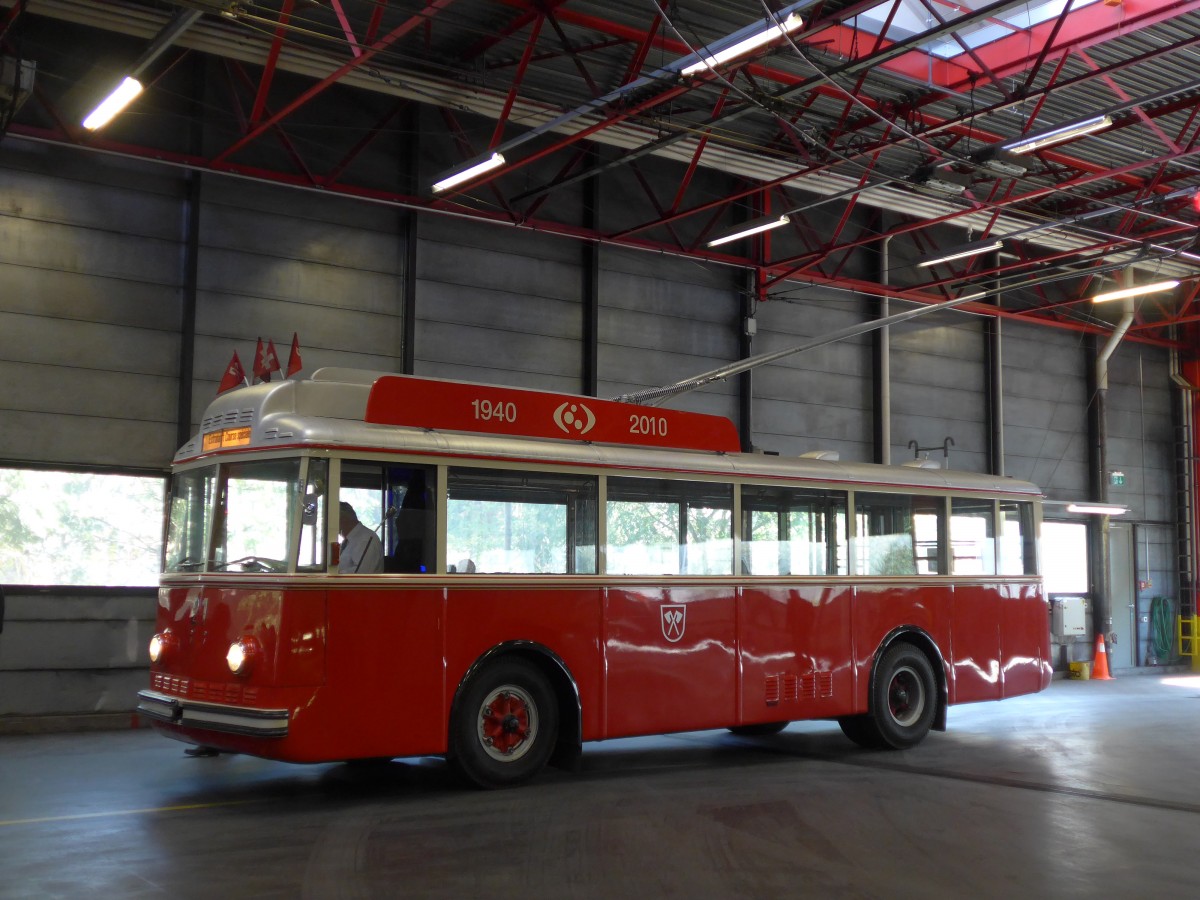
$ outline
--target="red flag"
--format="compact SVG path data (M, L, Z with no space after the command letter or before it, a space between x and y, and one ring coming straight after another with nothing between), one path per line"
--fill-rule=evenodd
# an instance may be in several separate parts
M260 379L265 380L271 377L271 373L264 371L263 364L263 337L258 337L258 346L254 351L254 380L258 381Z
M226 391L241 386L246 379L246 375L237 353L235 351L229 364L226 369L218 388L218 395Z
M253 373L256 380L260 380L266 382L270 380L270 369L266 368L264 345L260 337L258 339L253 367Z
M293 339L290 350L286 373L286 377L290 378L294 374L302 369L302 363L297 333L294 332Z
M268 376L263 380L270 381L270 372L281 372L281 367L276 350L273 345L273 341L269 339L264 359L264 366Z

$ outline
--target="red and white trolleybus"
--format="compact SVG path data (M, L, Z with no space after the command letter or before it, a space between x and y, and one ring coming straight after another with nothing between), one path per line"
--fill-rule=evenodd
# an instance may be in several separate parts
M295 762L443 755L469 780L488 787L528 780L548 762L571 761L588 740L715 728L766 735L800 719L832 719L859 744L906 749L945 725L948 705L1036 692L1050 683L1048 612L1036 562L1040 490L1030 483L978 474L741 453L734 427L724 418L576 396L341 369L322 369L307 380L261 384L220 394L175 460L149 688L139 693L139 711L170 737L209 748ZM379 543L367 573L342 548L339 528L344 503Z

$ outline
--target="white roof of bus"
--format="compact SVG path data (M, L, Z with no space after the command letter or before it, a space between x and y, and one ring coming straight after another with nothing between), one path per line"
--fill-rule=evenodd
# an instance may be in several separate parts
M718 476L781 479L1038 496L1042 491L1032 483L1004 477L946 469L894 466L750 453L719 453L708 451L648 448L576 441L430 430L426 428L371 424L363 421L369 392L376 379L392 373L324 367L307 380L266 383L230 391L216 397L205 412L199 433L180 449L174 458L177 464L201 457L201 436L220 428L251 427L251 440L245 451L306 446L335 448L352 447L364 453L395 451L462 458L481 458L538 464L598 467Z

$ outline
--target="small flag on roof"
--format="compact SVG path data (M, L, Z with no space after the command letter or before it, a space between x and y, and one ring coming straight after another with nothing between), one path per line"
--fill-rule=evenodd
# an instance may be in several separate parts
M235 350L230 362L225 371L218 388L218 394L220 394L244 384L246 380L246 374L238 356Z

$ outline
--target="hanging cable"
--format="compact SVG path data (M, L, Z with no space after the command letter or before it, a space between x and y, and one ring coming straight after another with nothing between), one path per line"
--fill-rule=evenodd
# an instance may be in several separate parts
M1157 596L1152 599L1150 609L1150 635L1151 645L1154 657L1160 662L1169 661L1174 658L1174 609L1172 601L1168 598L1163 596Z

